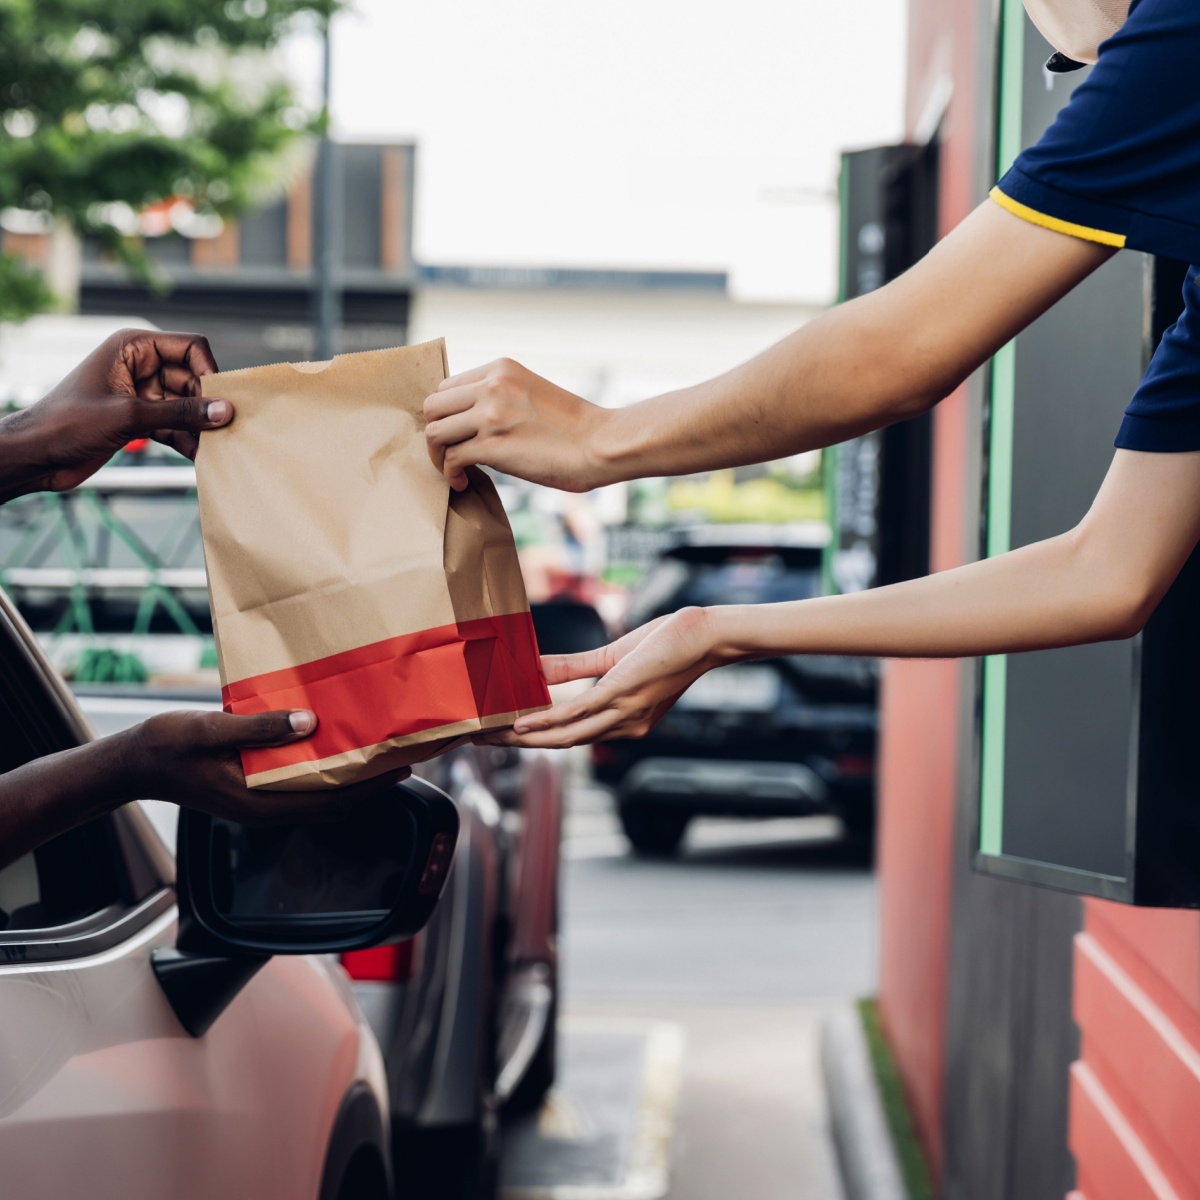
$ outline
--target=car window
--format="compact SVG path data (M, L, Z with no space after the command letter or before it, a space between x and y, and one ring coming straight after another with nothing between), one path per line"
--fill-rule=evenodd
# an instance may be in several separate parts
M61 927L130 903L135 900L113 820L107 817L84 824L54 839L0 871L0 933ZM72 738L60 714L56 713L37 665L24 651L6 620L0 622L0 771L6 772L71 744ZM80 779L81 790L87 787L87 779Z
M683 563L673 559L666 558L658 561L650 568L642 582L631 597L625 620L626 625L631 628L638 626L655 617L674 610L683 605L677 599L690 576L689 568Z
M817 569L788 567L779 559L771 558L765 560L737 561L711 565L698 565L682 592L682 605L741 604L776 603L811 598L819 592L820 573Z
M15 920L19 925L22 913L28 913L39 905L40 895L36 864L33 854L28 854L0 871L0 931L8 930Z
M688 605L741 604L773 603L811 598L820 592L819 568L789 564L776 555L760 555L719 562L686 564L673 559L666 559L655 565L630 602L627 624L631 627Z

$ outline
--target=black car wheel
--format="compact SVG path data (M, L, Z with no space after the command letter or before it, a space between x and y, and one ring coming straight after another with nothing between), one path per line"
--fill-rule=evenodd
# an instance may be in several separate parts
M366 1147L357 1152L348 1165L347 1170L337 1193L337 1200L388 1200L389 1192L384 1166L373 1147Z
M397 1200L497 1200L499 1193L499 1174L501 1138L498 1105L495 1097L497 1016L490 999L483 1014L483 1051L477 1065L475 1115L471 1121L456 1125L412 1127L394 1132L393 1153ZM496 963L498 950L494 947L487 960ZM501 945L502 930L494 928L493 935ZM488 995L495 996L494 984Z
M877 828L876 814L873 806L859 806L846 809L840 814L847 842L858 854L868 860L873 860L876 846Z
M625 800L619 804L619 816L624 832L636 854L650 858L671 858L677 853L690 821L690 814L676 808L635 800Z
M465 1125L421 1129L398 1135L393 1144L398 1200L494 1200L498 1194L499 1172L499 1132L495 1112L492 1108L478 1120Z

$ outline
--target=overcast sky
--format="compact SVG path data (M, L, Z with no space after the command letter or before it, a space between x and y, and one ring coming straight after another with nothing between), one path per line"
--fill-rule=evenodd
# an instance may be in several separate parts
M436 264L728 270L735 292L747 298L813 301L830 299L834 276L838 150L895 140L900 136L905 0L420 0L355 0L355 11L336 21L333 114L336 137L352 140L412 138L418 143L416 249L418 260Z

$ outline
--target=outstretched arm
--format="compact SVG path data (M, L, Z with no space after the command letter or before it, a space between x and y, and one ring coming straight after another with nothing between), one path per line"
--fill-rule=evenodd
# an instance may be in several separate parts
M1119 450L1099 494L1081 524L1065 534L996 557L920 579L860 593L781 604L687 609L652 623L593 653L543 659L549 683L600 676L597 686L577 699L521 720L501 741L532 746L557 746L644 734L698 676L715 666L748 659L807 653L921 657L954 657L1049 648L1129 637L1141 629L1200 538L1200 453L1156 454Z
M246 786L239 755L241 748L283 744L309 737L318 725L314 714L303 709L251 715L183 711L164 713L121 733L38 759L0 776L0 868L61 833L138 798L162 799L246 824L302 823L336 819L409 773L403 769L364 783L331 790L298 792L252 790Z
M451 378L425 404L430 455L455 487L465 486L464 467L478 463L539 483L577 492L623 479L680 474L769 460L828 445L928 410L1005 343L1111 256L1113 249L1030 224L988 200L908 272L877 291L829 311L743 365L710 381L618 410L601 410L506 359Z

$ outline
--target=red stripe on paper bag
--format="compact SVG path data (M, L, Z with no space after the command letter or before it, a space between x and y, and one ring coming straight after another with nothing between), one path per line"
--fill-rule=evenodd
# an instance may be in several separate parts
M280 747L242 750L243 769L249 775L325 758L473 718L502 715L551 703L540 665L530 612L524 612L466 621L381 641L300 665L234 682L222 689L225 710L238 714L254 714L273 710L307 708L318 714L318 729L312 737Z

